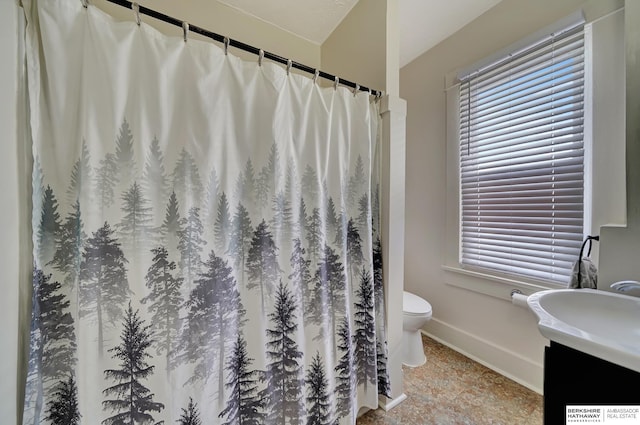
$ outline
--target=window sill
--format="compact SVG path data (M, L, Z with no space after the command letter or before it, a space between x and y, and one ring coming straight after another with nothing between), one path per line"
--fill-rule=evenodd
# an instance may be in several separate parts
M511 301L511 294L515 289L525 295L544 290L565 288L565 286L548 282L538 282L521 280L516 277L508 276L501 276L463 268L444 265L442 267L444 274L446 284L486 295L505 300Z

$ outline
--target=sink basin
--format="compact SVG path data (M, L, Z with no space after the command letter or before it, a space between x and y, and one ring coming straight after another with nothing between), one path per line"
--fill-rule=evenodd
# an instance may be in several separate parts
M528 305L539 319L538 327L542 335L551 340L635 371L640 372L640 298L604 291L589 289L564 289L560 290L548 290L535 293L528 297Z

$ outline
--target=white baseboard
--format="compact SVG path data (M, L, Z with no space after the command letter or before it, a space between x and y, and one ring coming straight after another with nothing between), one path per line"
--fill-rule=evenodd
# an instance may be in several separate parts
M422 330L422 333L479 363L524 386L539 394L543 394L543 365L535 362L520 355L439 320L433 317L428 325L429 331Z
M388 398L384 396L380 396L379 399L379 407L385 411L388 411L395 407L408 398L405 393L402 393L401 395L393 399Z

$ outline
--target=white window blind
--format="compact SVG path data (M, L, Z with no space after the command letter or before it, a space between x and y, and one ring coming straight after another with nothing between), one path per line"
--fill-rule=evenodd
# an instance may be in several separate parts
M583 149L584 35L582 25L553 37L472 74L461 81L460 88L461 248L461 262L465 264L562 283L568 282L573 262L577 259L583 236Z

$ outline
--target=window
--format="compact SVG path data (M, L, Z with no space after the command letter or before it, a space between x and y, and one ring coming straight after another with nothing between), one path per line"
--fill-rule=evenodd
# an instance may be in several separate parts
M579 26L541 41L534 45L462 78L460 86L460 126L459 131L461 207L461 264L473 266L566 284L583 239L583 200L584 42L583 27Z

